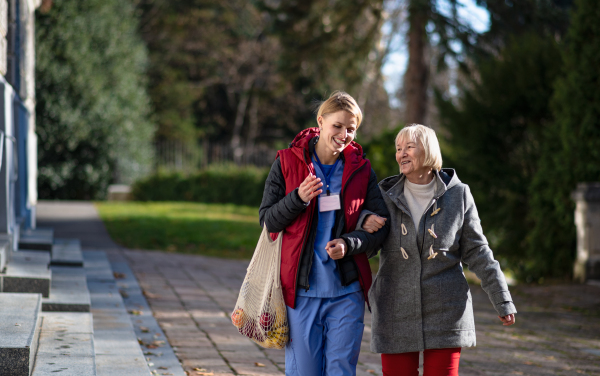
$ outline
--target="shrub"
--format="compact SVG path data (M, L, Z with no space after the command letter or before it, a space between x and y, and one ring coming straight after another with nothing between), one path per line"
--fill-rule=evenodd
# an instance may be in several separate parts
M131 189L134 200L145 201L191 201L209 203L230 203L239 205L260 206L266 178L268 174L268 169L252 167L237 167L229 165L208 168L188 175L176 172L158 172L136 182Z
M115 182L130 183L150 172L153 156L152 140L154 129L150 116L149 98L147 94L145 70L147 55L145 47L137 32L137 21L132 2L115 0L60 1L56 0L47 12L39 11L36 15L36 129L38 136L38 190L40 199L90 199L103 197L109 184Z

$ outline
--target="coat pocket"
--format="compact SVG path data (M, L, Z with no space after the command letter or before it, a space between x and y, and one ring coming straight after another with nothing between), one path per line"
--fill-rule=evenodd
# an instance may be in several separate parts
M471 293L468 284L462 275L454 279L448 283L440 283L440 291L442 298L442 316L441 323L446 330L470 330L474 329L474 320Z

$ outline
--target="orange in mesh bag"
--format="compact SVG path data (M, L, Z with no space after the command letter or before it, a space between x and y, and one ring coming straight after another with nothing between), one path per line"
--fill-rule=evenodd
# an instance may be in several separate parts
M241 288L235 308L231 315L233 325L237 327L239 332L265 348L283 349L289 338L289 329L287 319L286 308L281 288L280 272L282 233L280 233L275 241L272 240L265 226L264 226Z

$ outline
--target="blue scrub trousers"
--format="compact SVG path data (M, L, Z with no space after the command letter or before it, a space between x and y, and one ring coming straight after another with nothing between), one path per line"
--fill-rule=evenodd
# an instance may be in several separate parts
M290 328L290 340L286 346L285 359L286 376L319 376L323 375L338 376L355 376L364 326L364 317L365 303L362 290L334 298L320 298L296 296L296 309L287 308L288 321Z

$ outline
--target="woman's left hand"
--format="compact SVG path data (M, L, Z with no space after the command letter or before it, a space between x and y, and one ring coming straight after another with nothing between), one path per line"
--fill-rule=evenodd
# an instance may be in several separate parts
M347 246L344 240L342 239L335 239L333 240L328 242L325 248L328 254L333 260L337 260L343 258L347 250Z
M509 315L502 317L498 316L503 323L504 326L509 326L514 324L515 322L515 315L513 314L509 314Z

